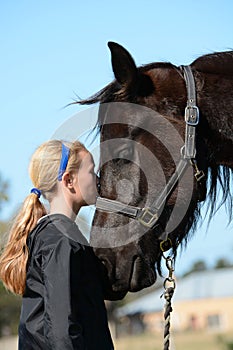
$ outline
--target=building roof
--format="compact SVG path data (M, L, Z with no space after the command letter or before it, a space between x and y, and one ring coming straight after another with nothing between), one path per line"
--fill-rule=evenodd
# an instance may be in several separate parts
M233 268L221 268L223 269L208 270L199 272L195 272L183 278L177 280L175 292L173 298L173 302L202 299L233 297ZM164 300L160 298L164 291L164 289L159 289L125 305L117 310L117 315L120 317L127 315L132 315L138 313L149 313L163 310Z

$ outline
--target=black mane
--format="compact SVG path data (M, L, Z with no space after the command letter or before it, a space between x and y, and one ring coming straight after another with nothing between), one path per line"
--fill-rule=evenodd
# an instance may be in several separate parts
M198 58L191 64L197 71L206 73L215 74L229 75L233 75L233 51L227 51L225 52L217 52L212 54L208 54L200 57Z
M119 97L117 93L121 90L121 86L119 84L116 80L114 80L102 89L87 99L80 100L75 102L76 103L83 105L88 105L98 103L103 103L114 102L119 101ZM176 67L172 64L168 62L157 62L153 63L150 63L142 66L138 68L138 72L142 74L150 70L155 69L175 68Z

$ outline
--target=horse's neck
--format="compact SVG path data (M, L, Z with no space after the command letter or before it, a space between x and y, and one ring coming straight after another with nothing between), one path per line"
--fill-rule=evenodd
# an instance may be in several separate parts
M217 163L233 168L233 119L232 115L233 111L233 76L207 74L203 74L203 76L199 83L200 83L201 87L198 93L198 103L202 117L206 122L203 132L204 136L207 140L212 152L214 153Z

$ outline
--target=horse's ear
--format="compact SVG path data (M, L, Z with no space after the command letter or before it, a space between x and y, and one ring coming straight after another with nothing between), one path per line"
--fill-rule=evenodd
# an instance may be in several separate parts
M108 42L108 46L111 52L112 66L115 77L118 82L122 85L128 85L137 80L137 68L134 61L132 57L126 49L120 45L114 42Z
M113 42L107 42L110 49L112 58L112 66L115 77L118 83L123 86L130 90L134 90L135 94L139 95L144 97L150 95L155 89L150 77L139 72L131 55L125 48L118 44Z

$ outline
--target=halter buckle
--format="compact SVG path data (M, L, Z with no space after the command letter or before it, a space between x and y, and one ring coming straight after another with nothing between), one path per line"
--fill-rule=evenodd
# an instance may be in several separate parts
M197 106L186 106L185 111L185 120L187 125L193 126L197 126L199 122L199 110Z
M152 228L157 221L158 219L158 212L154 213L149 209L151 208L143 208L141 214L139 218L138 216L138 220L141 224L145 226L145 227Z

